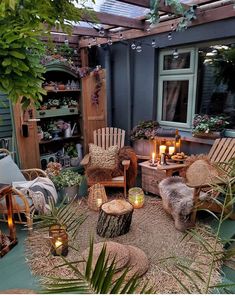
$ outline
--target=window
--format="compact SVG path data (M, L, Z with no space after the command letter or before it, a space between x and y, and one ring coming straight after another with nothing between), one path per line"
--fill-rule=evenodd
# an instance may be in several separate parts
M187 49L164 51L160 53L159 73L160 73L159 79L158 96L158 112L157 117L161 125L167 125L190 129L192 121L192 116L194 111L195 99L195 89L196 77L195 73L196 69L196 50L191 48Z
M226 116L229 122L228 128L235 129L235 44L221 45L216 45L210 46L199 49L198 70L198 81L195 113L214 115L220 115L222 114Z

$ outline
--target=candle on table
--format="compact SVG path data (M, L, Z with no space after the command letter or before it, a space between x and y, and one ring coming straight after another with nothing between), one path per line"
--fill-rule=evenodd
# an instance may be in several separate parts
M152 162L154 165L155 159L155 153L153 151L152 156Z
M170 155L174 154L175 150L175 147L174 146L170 146L169 149L169 155Z
M166 146L164 145L160 145L159 148L159 153L160 155L164 153L165 153L166 149Z

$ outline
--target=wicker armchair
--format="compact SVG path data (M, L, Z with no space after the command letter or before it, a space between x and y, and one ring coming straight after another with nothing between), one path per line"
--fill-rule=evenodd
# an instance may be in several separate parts
M13 208L14 218L14 222L18 224L25 224L25 222L22 216L22 213L26 218L26 223L30 230L32 227L32 222L33 222L32 218L33 214L31 211L30 205L27 197L20 191L14 188L12 189L13 193L12 198ZM42 170L41 169L33 168L34 169L29 169L21 170L27 181L28 180L32 180L39 176L43 177L47 177L47 174ZM1 203L0 204L0 221L8 222L7 221L7 210L5 206ZM0 155L6 156L11 154L8 150L1 148L0 151ZM21 201L21 203L19 203L19 198Z

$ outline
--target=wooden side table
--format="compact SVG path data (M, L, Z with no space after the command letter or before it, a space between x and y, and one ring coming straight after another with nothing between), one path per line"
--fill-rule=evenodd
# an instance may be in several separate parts
M177 172L181 173L179 172L187 166L185 164L171 163L170 163L166 165L150 166L149 161L146 161L138 164L141 166L142 182L142 188L145 192L149 192L154 194L159 195L159 190L158 186L159 182L165 178L173 175L173 173Z
M8 225L9 233L10 245L5 247L4 248L0 250L0 257L4 256L7 252L17 244L16 231L13 216L12 194L12 186L7 184L0 184L0 199L5 197L8 216Z

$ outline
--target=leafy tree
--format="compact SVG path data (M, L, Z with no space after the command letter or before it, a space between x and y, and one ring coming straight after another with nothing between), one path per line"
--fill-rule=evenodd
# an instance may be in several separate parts
M71 32L73 21L77 22L81 20L84 14L92 13L84 5L86 0L82 1L76 0L75 1L69 0L45 0L41 1L35 0L1 0L0 7L0 91L6 94L11 101L16 102L21 98L22 107L27 107L32 100L35 103L41 100L44 92L42 88L43 76L45 69L40 63L40 60L45 51L45 45L41 39L44 35L50 38L50 29L53 25L57 28L61 28L67 33ZM79 8L75 7L79 4Z

